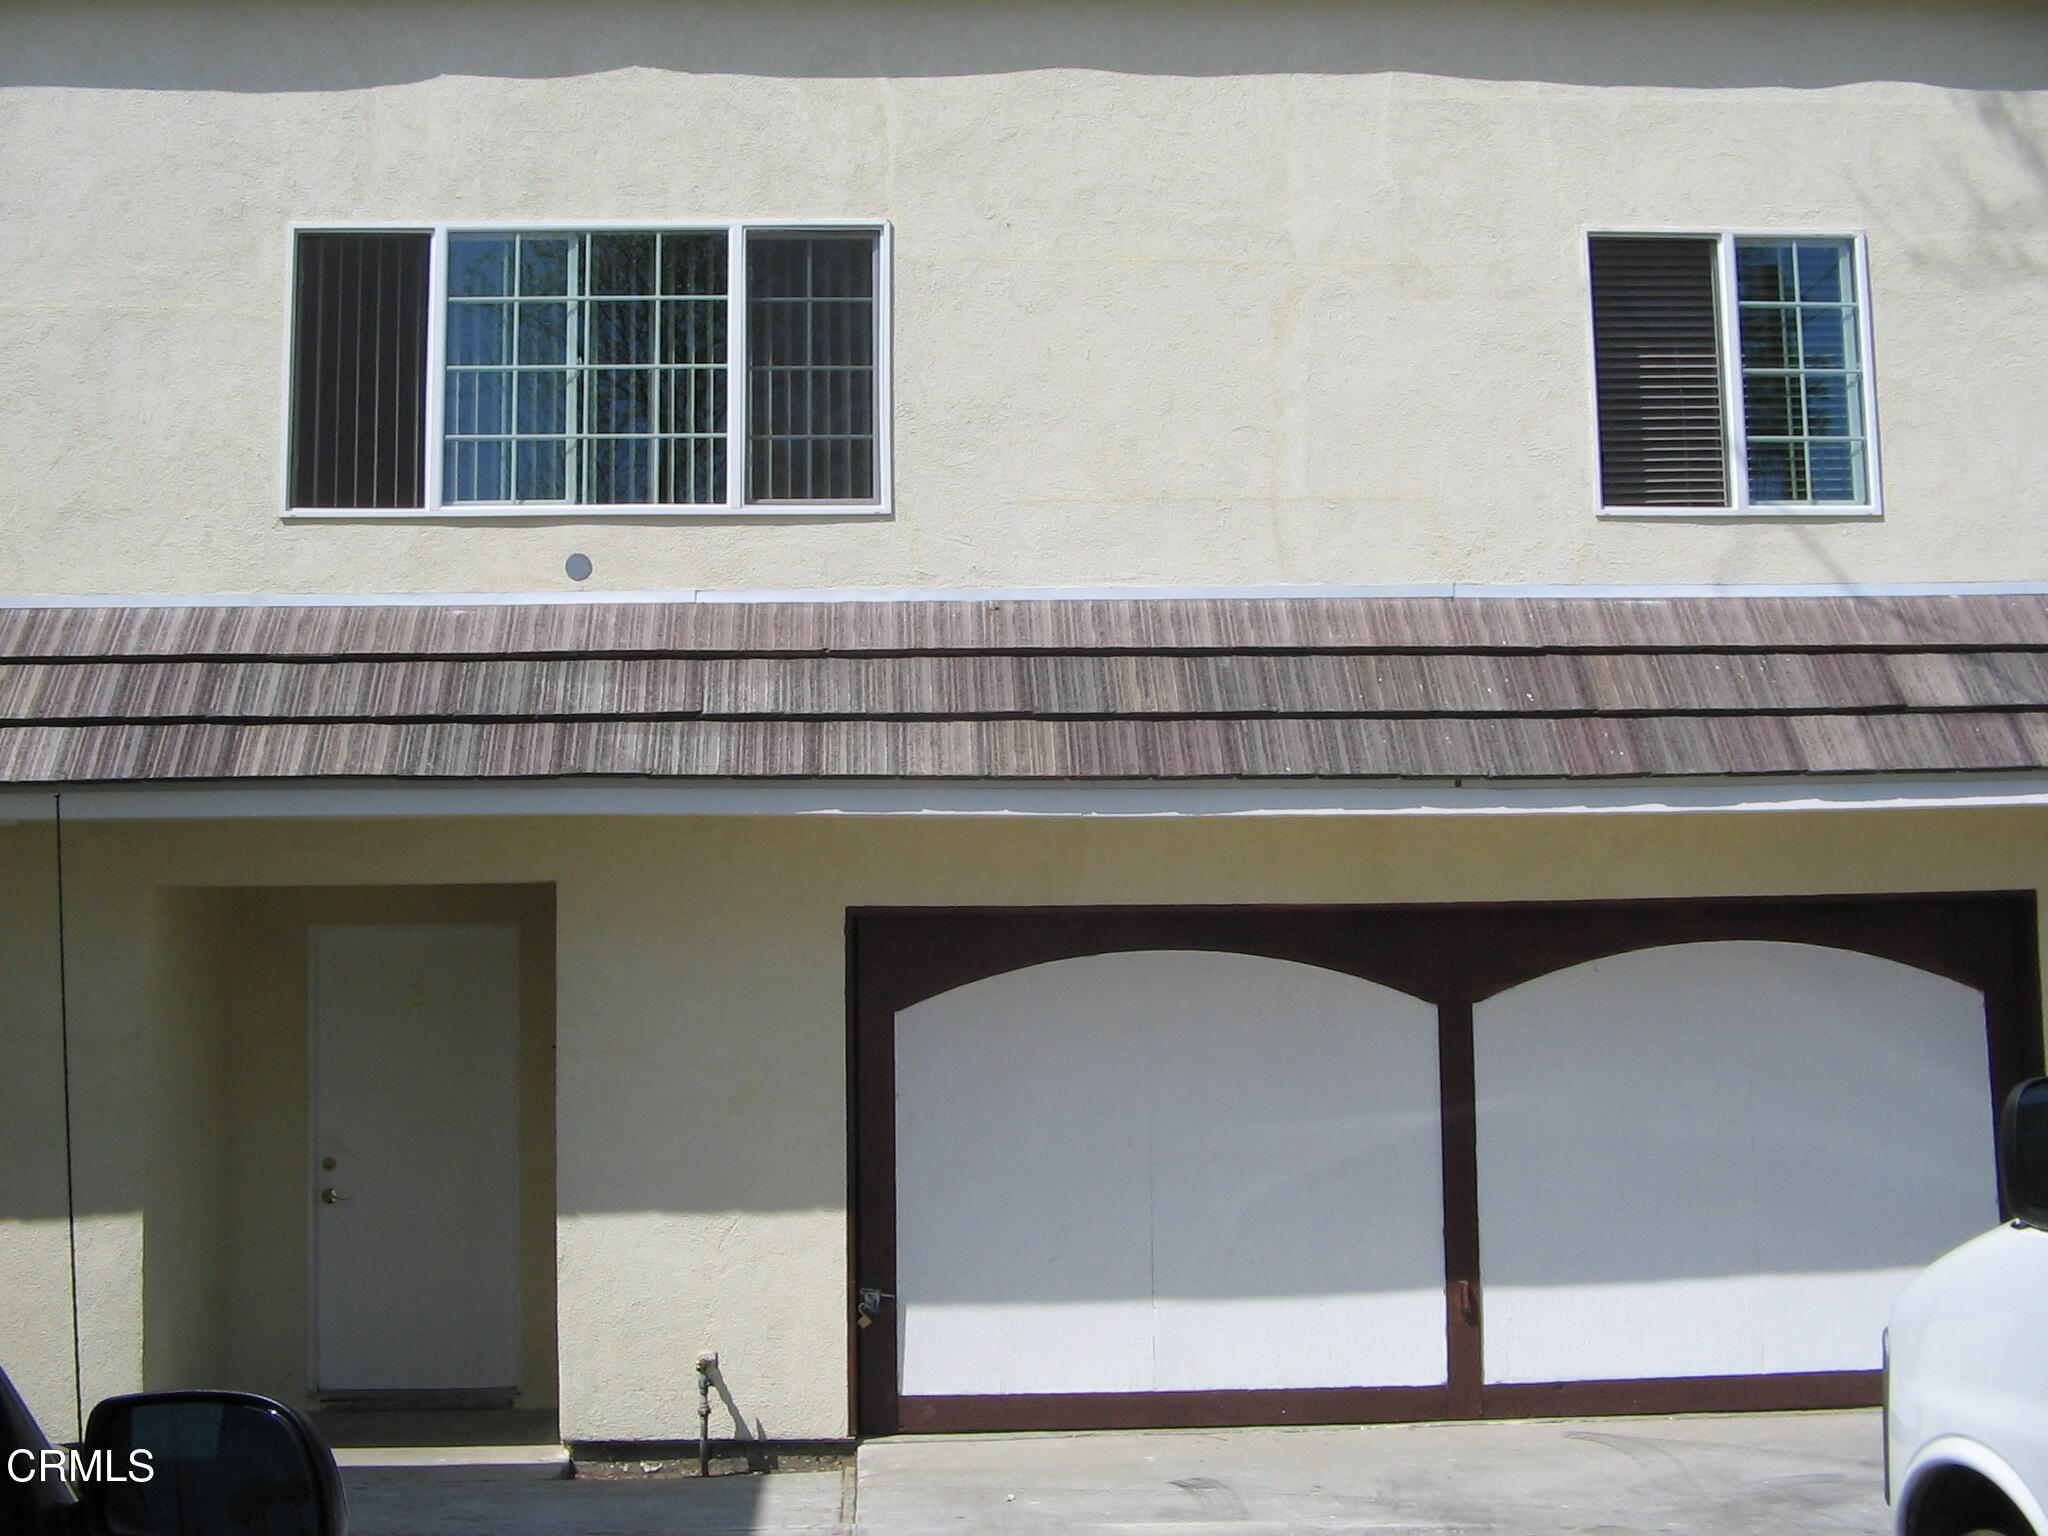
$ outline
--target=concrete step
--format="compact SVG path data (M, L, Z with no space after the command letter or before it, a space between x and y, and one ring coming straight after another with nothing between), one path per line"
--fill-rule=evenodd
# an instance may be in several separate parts
M508 1445L352 1446L335 1448L334 1456L345 1477L351 1480L383 1473L403 1473L408 1480L531 1481L562 1479L571 1476L570 1456L564 1445L556 1444Z

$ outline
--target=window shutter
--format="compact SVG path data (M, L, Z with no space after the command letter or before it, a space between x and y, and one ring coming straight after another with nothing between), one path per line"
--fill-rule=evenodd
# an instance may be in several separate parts
M295 273L290 502L297 508L419 508L425 505L424 439L430 236L422 233L322 233L298 235Z
M1729 501L1715 299L1716 242L1711 239L1597 236L1590 241L1592 298L1603 505L1611 507L1728 506Z

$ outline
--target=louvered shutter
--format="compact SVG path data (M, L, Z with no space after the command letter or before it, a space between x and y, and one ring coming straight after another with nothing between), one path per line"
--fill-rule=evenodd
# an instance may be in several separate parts
M324 232L299 234L296 246L290 486L292 507L326 509L421 508L425 503L425 419L430 237L424 233Z
M1614 507L1726 507L1729 499L1715 298L1716 241L1698 238L1596 236L1590 241L1591 275L1603 506Z

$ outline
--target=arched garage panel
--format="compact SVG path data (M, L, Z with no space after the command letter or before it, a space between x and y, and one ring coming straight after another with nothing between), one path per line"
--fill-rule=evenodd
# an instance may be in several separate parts
M1230 952L1142 951L1055 961L968 984L898 1012L895 1027L897 1236L900 1390L905 1397L1439 1384L1446 1378L1436 1009L1403 993L1317 967Z
M1590 962L1517 986L1473 1010L1481 1267L1485 1278L1484 1376L1491 1383L1711 1376L1875 1369L1883 1320L1900 1288L1922 1264L1999 1219L1990 1129L1983 996L1958 983L1872 955L1799 944L1741 941L1673 945Z

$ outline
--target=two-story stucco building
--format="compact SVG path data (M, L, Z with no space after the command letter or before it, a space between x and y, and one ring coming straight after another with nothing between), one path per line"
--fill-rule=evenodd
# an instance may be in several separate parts
M1993 1106L2041 1057L2039 891L2048 878L2048 144L2048 14L1992 0L1108 0L108 2L0 4L0 1352L48 1423L110 1391L224 1384L318 1406L541 1410L576 1445L692 1436L697 1356L719 1356L719 1435L808 1442L919 1429L1315 1421L1874 1402L1881 1318L1911 1270L1997 1217Z

